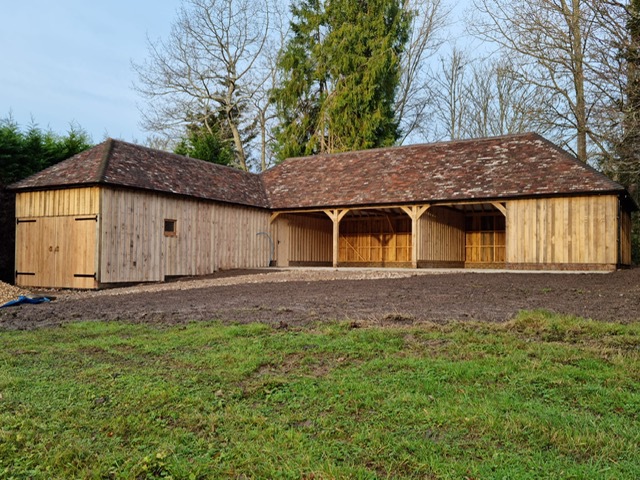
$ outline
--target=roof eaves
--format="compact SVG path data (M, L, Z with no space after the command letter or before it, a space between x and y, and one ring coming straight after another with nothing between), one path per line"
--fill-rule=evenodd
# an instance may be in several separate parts
M233 205L260 209L265 210L272 210L269 206L255 202L235 201L231 201L223 199L197 195L197 194L174 192L167 190L162 190L140 186L109 182L100 182L99 184L87 185L80 185L83 186L97 186L121 190L143 192L168 197L176 197L189 199L198 201L218 203L218 204ZM67 188L65 185L60 188Z

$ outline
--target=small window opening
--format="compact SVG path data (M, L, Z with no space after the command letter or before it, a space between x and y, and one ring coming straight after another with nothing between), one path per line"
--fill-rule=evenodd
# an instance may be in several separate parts
M175 236L177 235L176 224L177 221L174 219L165 219L164 222L164 235L167 236Z

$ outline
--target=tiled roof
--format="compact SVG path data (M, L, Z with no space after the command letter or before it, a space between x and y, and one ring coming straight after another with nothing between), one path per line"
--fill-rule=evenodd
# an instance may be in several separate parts
M607 192L624 192L624 188L537 134L522 134L482 139L397 147L289 159L262 174L271 209L279 209L402 204L423 202L513 198L531 196Z
M12 185L12 190L38 189L98 184L136 188L263 208L282 209L364 206L508 198L589 193L625 193L623 187L536 134L522 134L491 138L397 147L289 159L259 175L111 139L93 148Z
M112 139L108 140L90 149L12 185L12 189L37 189L55 187L66 187L93 184L100 184L143 189L160 192L184 195L198 198L266 208L267 200L260 177L234 168L214 164L162 151L151 149Z

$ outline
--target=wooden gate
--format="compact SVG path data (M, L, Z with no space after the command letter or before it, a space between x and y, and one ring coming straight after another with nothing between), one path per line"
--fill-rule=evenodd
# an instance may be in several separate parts
M97 288L96 267L96 251L97 215L85 216L37 217L17 220L16 237L16 284L27 287L78 288Z

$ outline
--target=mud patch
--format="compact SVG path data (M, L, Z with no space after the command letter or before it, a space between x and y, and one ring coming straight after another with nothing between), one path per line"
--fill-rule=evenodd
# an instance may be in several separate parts
M0 310L0 329L27 329L60 325L70 321L116 320L168 325L199 321L217 320L226 323L243 323L262 322L277 328L311 327L322 321L349 321L363 327L368 324L407 325L424 322L440 323L469 320L503 322L512 319L519 311L540 309L603 321L632 322L640 320L640 268L605 274L507 273L477 273L417 274L413 271L401 272L283 271L271 273L244 272L232 276L197 279L146 286L131 287L101 292L55 292L58 300L45 304L16 306Z

